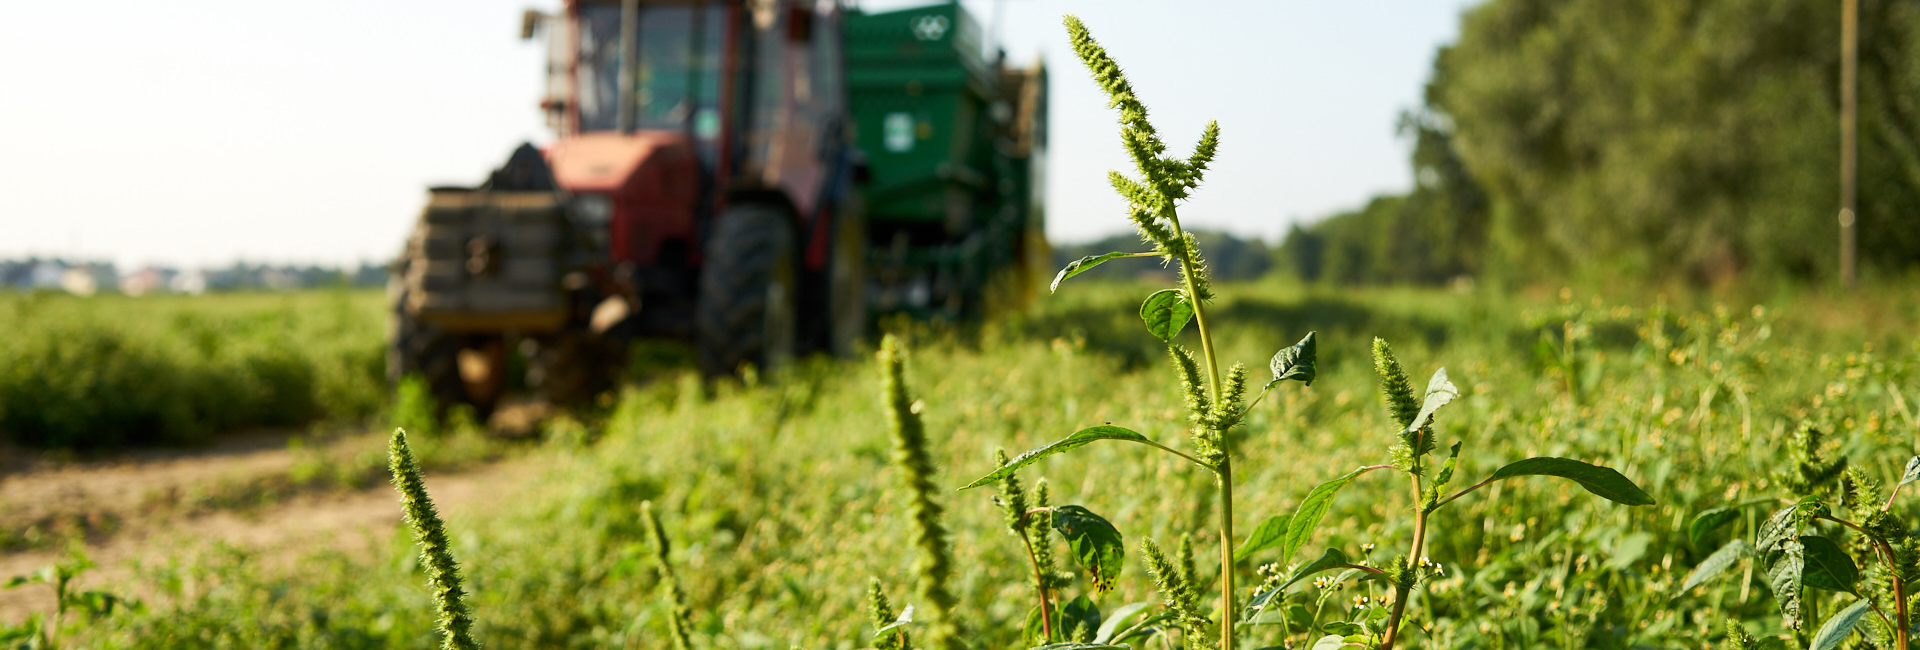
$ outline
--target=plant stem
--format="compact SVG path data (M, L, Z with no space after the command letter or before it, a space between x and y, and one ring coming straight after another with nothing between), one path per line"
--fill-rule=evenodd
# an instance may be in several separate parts
M1434 504L1430 510L1436 510L1440 507L1467 494L1492 483L1498 479L1498 477L1492 477L1464 489Z
M1235 583L1232 554L1233 532L1233 494L1230 443L1224 430L1215 430L1221 460L1215 471L1218 475L1220 498L1221 614L1221 650L1233 650L1235 645L1233 630L1234 611L1233 602ZM1174 236L1181 241L1180 258L1187 297L1193 309L1208 373L1209 403L1218 409L1221 399L1218 365L1204 304L1198 292L1195 279L1198 272L1177 215L1170 208L1167 214Z
M1222 575L1221 618L1222 650L1234 650L1233 623L1235 616L1233 604L1235 582L1233 573L1232 546L1233 533L1232 476L1230 462L1223 457L1218 475L1221 495L1220 524L1221 571ZM1225 447L1224 435L1220 444Z
M1409 571L1417 571L1424 548L1424 539L1428 517L1432 511L1420 503L1422 492L1422 482L1419 474L1410 472L1413 489L1415 509L1415 519L1413 537L1405 569ZM1399 628L1403 618L1414 578L1403 576L1395 587L1395 598L1384 635L1378 650L1391 650L1397 640Z
M1211 470L1217 469L1193 456L1179 451L1162 444L1149 440L1136 440L1126 439L1129 441L1136 442L1160 449L1185 459L1201 467Z
M1021 536L1025 545L1033 571L1035 586L1039 600L1039 605L1043 626L1043 633L1048 643L1052 643L1054 638L1049 610L1049 601L1046 586L1046 580L1042 573L1036 556L1034 552L1031 538L1024 530ZM1023 515L1022 523L1025 523Z

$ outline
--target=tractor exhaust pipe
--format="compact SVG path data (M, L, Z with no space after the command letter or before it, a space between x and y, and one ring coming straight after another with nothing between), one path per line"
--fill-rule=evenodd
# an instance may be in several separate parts
M639 0L623 0L620 27L620 53L617 84L617 128L620 133L631 135L636 129L636 97L634 85L638 67L637 35Z

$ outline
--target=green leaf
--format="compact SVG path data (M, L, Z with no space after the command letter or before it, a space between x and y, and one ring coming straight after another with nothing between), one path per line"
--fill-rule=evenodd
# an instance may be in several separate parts
M1295 570L1291 576L1275 590L1283 591L1290 586L1307 577L1315 574L1353 564L1350 558L1337 548L1328 548L1321 557Z
M1337 650L1346 646L1347 644L1344 637L1336 635L1329 635L1319 638L1309 650Z
M907 604L902 610L894 622L880 628L874 633L873 638L878 638L887 634L897 628L913 623L914 607L912 604Z
M1111 425L1101 425L1080 430L1061 440L1027 451L993 472L959 489L972 489L998 481L1022 468L1048 456L1069 451L1099 440L1125 440L1145 443L1150 441L1145 436L1125 428Z
M1631 506L1653 505L1655 501L1635 484L1615 470L1571 459L1548 457L1536 457L1515 462L1499 469L1492 475L1491 479L1501 479L1526 475L1554 476L1575 481L1589 492L1615 502Z
M1732 508L1714 508L1702 512L1693 519L1689 526L1688 532L1690 542L1696 545L1700 544L1707 535L1731 522L1736 521L1739 517L1739 510Z
M1140 306L1140 315L1150 333L1164 341L1171 341L1193 317L1193 307L1178 290L1168 289L1159 291L1149 296Z
M1920 456L1914 456L1906 465L1901 479L1898 484L1899 487L1920 480Z
M1083 637L1077 637L1076 641L1091 643L1101 625L1101 613L1098 608L1086 595L1082 594L1063 606L1058 631L1063 638L1077 631L1085 633Z
M1043 616L1040 606L1033 606L1029 611L1022 632L1022 644L1029 647L1043 646L1052 640L1046 636L1046 620Z
M1284 540L1291 514L1270 517L1257 526L1239 548L1233 553L1233 560L1237 562L1245 559L1254 553L1277 546Z
M1133 650L1129 645L1110 645L1090 643L1066 642L1033 647L1031 650Z
M1251 621L1262 613L1293 584L1309 576L1351 564L1351 559L1338 549L1329 548L1316 560L1295 570L1285 582L1274 588L1258 593L1244 606L1242 621Z
M1087 571L1097 594L1105 594L1111 590L1123 567L1124 545L1121 535L1109 521L1078 505L1066 505L1053 508L1052 522L1054 527L1067 541L1076 558Z
M1129 625L1131 621L1140 615L1147 612L1154 603L1150 602L1136 602L1123 605L1117 608L1103 620L1093 642L1098 643L1111 643L1117 640L1114 635L1122 631L1123 626Z
M1783 541L1798 539L1801 530L1811 518L1829 513L1827 505L1812 497L1805 497L1800 501L1776 511L1762 525L1755 545L1757 549L1763 552L1775 551Z
M1151 253L1110 252L1102 255L1084 257L1068 264L1057 274L1050 287L1050 292L1057 292L1058 286L1065 280L1095 267L1105 262L1116 258L1138 256L1151 256Z
M1799 539L1803 546L1804 562L1802 581L1805 586L1858 595L1857 586L1860 576L1859 569L1851 557L1839 545L1829 538L1818 536L1803 536Z
M1459 391L1448 379L1445 369L1441 367L1431 378L1425 394L1422 409L1405 431L1410 434L1428 425L1436 412L1459 396Z
M1334 621L1322 625L1323 631L1336 634L1340 634L1344 636L1351 636L1363 634L1367 631L1363 627L1355 623L1344 621Z
M1303 500L1290 519L1281 563L1285 564L1309 541L1315 529L1326 514L1336 493L1343 487L1368 469L1363 467L1313 488Z
M1782 614L1782 625L1790 629L1799 630L1802 626L1801 613L1804 566L1804 545L1795 537L1781 543L1773 561L1768 570L1768 583Z
M1722 573L1739 560L1753 557L1755 553L1754 547L1742 539L1735 539L1730 541L1704 559L1684 580L1681 591L1689 591Z
M1266 386L1270 388L1281 381L1292 379L1301 381L1309 387L1316 377L1317 353L1317 345L1316 332L1310 332L1297 343L1276 353L1270 361L1270 369L1274 379Z
M1444 462L1442 467L1433 479L1433 486L1436 491L1450 483L1456 466L1461 447L1461 442L1455 442L1451 447L1448 458Z
M1831 650L1837 647L1854 629L1857 624L1869 610L1870 604L1868 600L1862 599L1831 616L1815 634L1810 644L1810 650Z

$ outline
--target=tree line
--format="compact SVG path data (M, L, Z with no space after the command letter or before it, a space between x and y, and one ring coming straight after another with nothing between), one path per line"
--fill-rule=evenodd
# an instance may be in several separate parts
M1422 106L1403 115L1399 131L1413 141L1414 188L1290 231L1279 250L1280 263L1307 279L1344 283L1383 282L1438 283L1461 278L1636 278L1713 285L1737 279L1825 280L1836 276L1838 259L1840 3L1827 0L1490 0L1463 13L1459 40L1438 50ZM1920 4L1890 0L1859 0L1859 255L1863 275L1895 275L1920 269Z

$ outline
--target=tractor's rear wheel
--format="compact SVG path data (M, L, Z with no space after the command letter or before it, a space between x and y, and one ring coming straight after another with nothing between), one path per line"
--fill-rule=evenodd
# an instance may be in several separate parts
M407 292L404 287L390 286L389 293L391 312L387 353L387 372L389 384L396 387L407 376L419 376L436 404L436 417L444 418L449 407L462 404L472 407L476 419L483 423L491 415L499 395L497 384L504 369L503 343L499 341L477 340L473 337L451 334L438 327L420 320L406 308ZM489 364L482 381L474 381L472 370L463 374L462 362L471 368L476 362Z
M792 359L797 333L798 260L796 240L789 217L778 207L750 203L731 206L720 218L706 248L696 309L696 335L702 371L709 377L733 374L748 362L763 370L777 369Z

